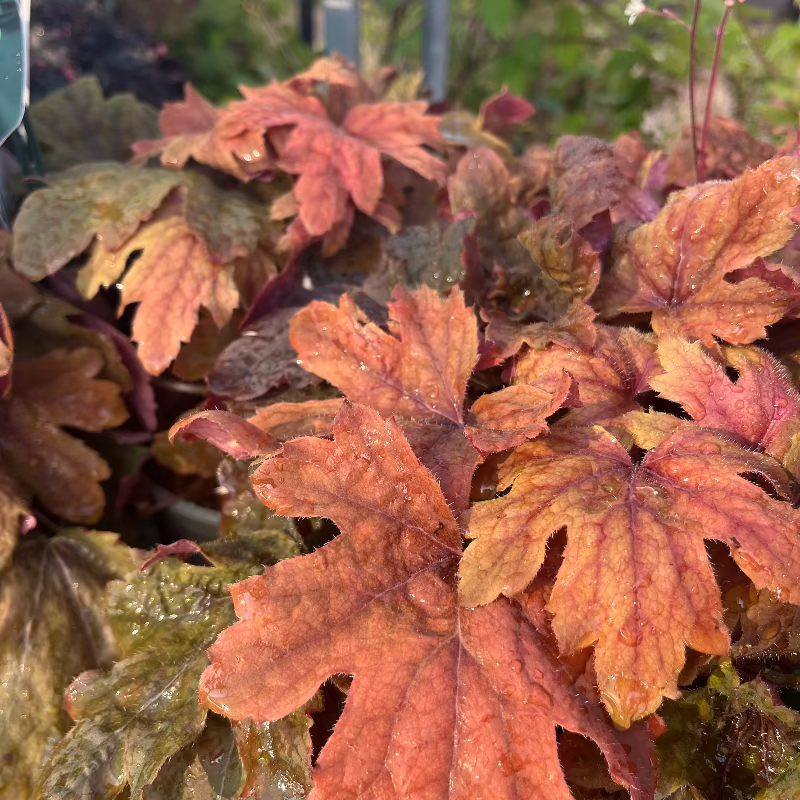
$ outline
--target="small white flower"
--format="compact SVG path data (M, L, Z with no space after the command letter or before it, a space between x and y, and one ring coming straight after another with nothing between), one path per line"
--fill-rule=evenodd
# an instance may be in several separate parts
M629 19L629 24L632 25L635 23L636 19L647 11L647 7L644 0L631 0L626 7L624 13Z

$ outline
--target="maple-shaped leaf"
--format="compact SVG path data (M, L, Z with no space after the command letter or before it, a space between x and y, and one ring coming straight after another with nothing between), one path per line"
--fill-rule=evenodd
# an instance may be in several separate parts
M658 334L672 332L711 344L715 336L733 344L746 344L766 336L765 326L778 322L795 303L797 288L785 288L761 277L731 275L786 245L798 227L791 214L800 202L800 158L782 157L767 162L731 182L701 184L672 195L656 219L633 230L617 251L610 270L601 283L600 298L605 314L653 311L651 325ZM790 269L781 276L794 287L800 285L800 277Z
M346 294L338 307L316 301L293 318L290 328L290 339L306 369L338 387L352 401L366 404L385 415L395 415L401 422L420 459L439 477L445 495L459 511L466 508L472 474L479 460L478 452L492 452L509 448L546 430L545 419L559 409L569 391L571 382L561 377L541 393L512 387L479 399L468 416L464 409L467 384L477 360L477 323L473 311L465 306L462 293L457 291L444 300L433 290L423 287L413 292L398 288L390 305L389 335L369 320Z
M661 711L668 730L657 742L659 761L659 797L669 797L682 787L696 791L695 797L720 798L756 798L763 800L794 800L795 793L776 793L782 782L784 786L790 781L800 755L800 714L782 705L775 688L760 678L744 683L729 663L724 663L711 674L706 688L687 693L680 701L667 701Z
M571 299L577 298L587 300L592 296L599 283L602 266L601 256L591 246L576 230L568 218L560 215L551 215L543 218L519 234L519 239L539 267L546 272Z
M616 780L632 788L633 797L646 797L651 774L635 776L616 734L589 700L579 696L521 611L505 600L473 611L457 607L455 574L461 553L461 532L433 476L421 466L397 425L364 406L346 405L336 419L333 442L309 437L286 443L283 454L261 465L252 478L259 497L282 514L330 518L341 530L340 536L310 555L287 561L231 589L240 621L221 635L210 651L212 664L203 677L200 690L205 703L233 719L276 720L309 700L322 682L338 672L355 675L344 712L315 765L313 798L420 797L474 800L492 797L571 798L558 762L555 724L593 738L604 753Z
M16 269L31 280L37 281L55 272L81 254L98 238L107 249L118 249L136 232L142 221L149 218L184 178L177 173L160 170L143 170L112 163L101 163L76 166L49 180L48 186L31 194L23 204L14 222L13 261Z
M86 297L92 297L101 286L111 285L119 279L132 255L143 251L122 278L121 304L139 303L132 330L132 338L139 343L139 358L151 374L161 374L177 355L183 342L187 342L198 321L200 306L206 307L218 328L224 326L239 303L239 295L234 276L234 260L255 250L261 226L257 206L239 194L219 190L204 179L190 189L180 188L155 215L118 249L107 248L101 241L95 245L90 259L78 274L78 287Z
M469 607L489 603L502 593L511 596L523 590L540 570L548 540L565 525L569 542L548 607L561 650L566 653L594 644L598 684L605 703L615 720L624 727L658 709L663 696L678 697L677 678L684 663L686 644L701 653L726 654L730 639L723 623L720 595L703 541L710 538L727 544L739 566L758 587L782 589L788 600L800 600L800 512L743 477L752 473L771 484L780 499L789 496L788 476L772 457L751 452L709 429L678 430L636 464L618 441L602 428L563 430L519 447L499 468L498 491L511 490L503 497L478 504L470 511L469 536L476 539L467 550L461 564L460 600Z
M303 712L295 720L278 723L278 730L292 722L292 744L296 754L283 747L272 755L272 763L260 766L248 755L249 767L243 766L230 725L218 719L207 722L207 710L198 702L197 683L208 662L206 649L235 616L228 588L233 582L262 571L262 566L299 552L298 546L287 547L284 521L272 527L265 525L256 533L229 531L222 539L196 549L215 565L210 567L189 566L170 559L127 579L110 583L107 592L107 614L121 657L109 671L84 672L67 689L66 708L76 723L49 756L39 782L39 796L60 800L81 796L116 796L128 785L131 798L140 800L146 787L153 783L144 798L194 797L189 788L204 777L213 786L239 775L239 790L249 776L255 784L258 774L248 775L248 771L272 772L273 787L302 783L310 767L310 744ZM255 734L269 739L270 729ZM239 791L222 797L241 797ZM220 746L229 748L227 753L219 753Z
M134 143L132 148L136 156L134 163L144 164L149 158L159 155L163 166L181 170L190 159L229 173L240 179L246 181L269 168L271 163L262 131L247 131L227 137L217 129L221 113L190 84L186 84L184 102L166 104L159 114L157 123L163 138L157 139L144 138Z
M36 281L57 270L91 246L89 262L79 271L78 286L86 298L92 298L101 286L120 282L122 304L140 302L133 326L133 338L140 343L139 355L150 373L161 373L177 354L182 342L188 341L196 324L201 305L207 308L218 327L224 326L240 299L234 276L237 260L256 252L264 223L264 208L240 193L219 189L202 175L109 165L95 165L68 170L49 187L34 193L17 216L14 257L17 270ZM138 258L123 276L130 257L139 252ZM46 232L28 230L33 225L48 225Z
M63 709L63 693L70 681L83 670L110 666L115 650L104 609L104 593L107 582L121 577L134 568L131 551L119 543L116 534L73 532L47 539L33 532L22 539L10 564L4 569L0 583L0 777L0 799L5 800L35 800L34 789L42 762L53 746L70 726Z
M643 334L632 328L621 328L592 324L593 313L586 304L573 303L565 317L555 323L536 323L526 326L512 325L500 315L490 315L486 336L496 344L496 358L505 358L516 353L525 344L528 348L518 358L514 366L513 381L515 385L528 385L551 391L559 385L565 372L571 376L577 396L566 415L557 423L560 427L600 424L618 430L625 414L640 408L636 398L650 389L653 377L662 371L657 358L655 336Z
M81 78L54 92L30 107L30 116L36 131L36 138L41 144L48 171L54 172L87 162L108 161L127 161L131 155L131 146L134 141L155 136L158 130L156 109L139 101L132 94L118 94L105 100L100 83L95 76Z
M438 477L445 495L459 513L467 507L472 475L483 454L506 450L547 430L546 418L557 412L572 391L572 380L563 372L549 381L546 387L514 386L480 398L467 414L464 408L467 384L478 358L477 323L473 311L465 306L463 294L457 291L444 300L425 286L411 292L397 288L389 310L390 335L369 319L349 295L343 295L339 307L316 301L293 317L289 336L303 367L339 388L350 400L371 406L386 416L395 415L421 461ZM306 432L329 433L332 416L339 408L336 400L324 400L298 404L281 403L261 409L247 421L226 412L208 411L193 414L175 425L171 434L206 439L236 458L249 458L274 453L274 443Z
M423 102L359 104L350 109L339 126L332 121L322 103L314 97L301 95L287 87L274 84L264 88L242 90L246 100L231 105L223 114L219 128L229 135L239 135L247 131L267 131L276 127L293 126L290 133L278 148L278 165L282 170L299 176L294 188L299 220L310 236L322 236L347 219L349 202L368 216L380 216L384 187L383 156L391 158L428 179L442 181L446 175L445 165L424 148L429 145L435 146L441 143L438 118L426 116L427 104Z
M90 524L99 520L105 504L105 495L99 483L112 475L109 466L99 455L80 440L62 430L67 427L90 432L98 432L121 425L128 417L118 384L96 377L103 367L103 358L97 350L85 348L55 350L34 360L14 363L12 391L0 404L0 452L3 462L2 468L18 482L32 491L49 511L69 521Z
M705 427L721 429L738 436L748 443L782 460L788 451L793 437L800 432L800 397L779 362L767 353L754 347L740 348L729 347L724 349L725 363L721 363L698 342L692 343L672 335L664 335L658 341L658 356L664 371L651 379L650 384L662 397L680 404L697 423ZM738 378L731 381L726 372L726 366L737 370Z

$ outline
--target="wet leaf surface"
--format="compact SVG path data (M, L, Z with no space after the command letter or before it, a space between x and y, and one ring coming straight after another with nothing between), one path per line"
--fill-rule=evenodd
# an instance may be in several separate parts
M108 666L115 655L115 648L104 607L104 593L107 582L121 577L135 567L129 549L119 543L116 534L67 532L50 539L33 532L22 539L10 561L0 575L0 794L3 800L31 800L38 795L33 791L41 766L71 724L63 708L63 693L69 682L84 670Z

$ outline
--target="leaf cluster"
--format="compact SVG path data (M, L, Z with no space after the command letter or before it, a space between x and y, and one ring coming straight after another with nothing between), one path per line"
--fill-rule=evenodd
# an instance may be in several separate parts
M798 223L800 158L754 138L730 120L713 120L707 155L709 182L693 183L684 138L664 153L631 133L612 143L576 135L516 152L510 140L535 109L506 90L469 113L432 114L388 72L370 84L341 59L325 59L288 81L242 91L242 98L218 109L188 86L185 100L159 112L160 137L133 142L134 163L114 162L127 132L99 122L109 161L84 164L85 150L47 133L55 173L22 206L0 263L0 602L3 746L0 796L54 798L416 798L693 798L787 796L797 778L798 720L788 704L796 684L800 557L800 376ZM218 539L192 543L178 530L148 555L112 534L62 529L67 524L101 524L125 507L142 449L179 486L192 479L224 498ZM121 99L104 101L91 83L79 82L66 91L101 122L125 111L146 128L153 120ZM329 679L347 699L332 733L308 728ZM40 117L67 132L62 95ZM114 320L114 304L139 308ZM62 660L76 626L83 637Z

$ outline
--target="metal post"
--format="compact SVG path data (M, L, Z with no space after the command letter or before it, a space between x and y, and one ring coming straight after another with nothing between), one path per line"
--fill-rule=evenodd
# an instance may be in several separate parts
M313 27L313 0L299 0L299 27L301 40L311 48L313 45L313 36L314 32Z
M424 31L424 63L426 78L426 84L431 93L431 101L440 102L446 99L448 92L449 41L451 9L451 0L426 0Z
M338 53L358 67L360 60L360 0L324 0L325 18L325 30L326 50L329 54Z

